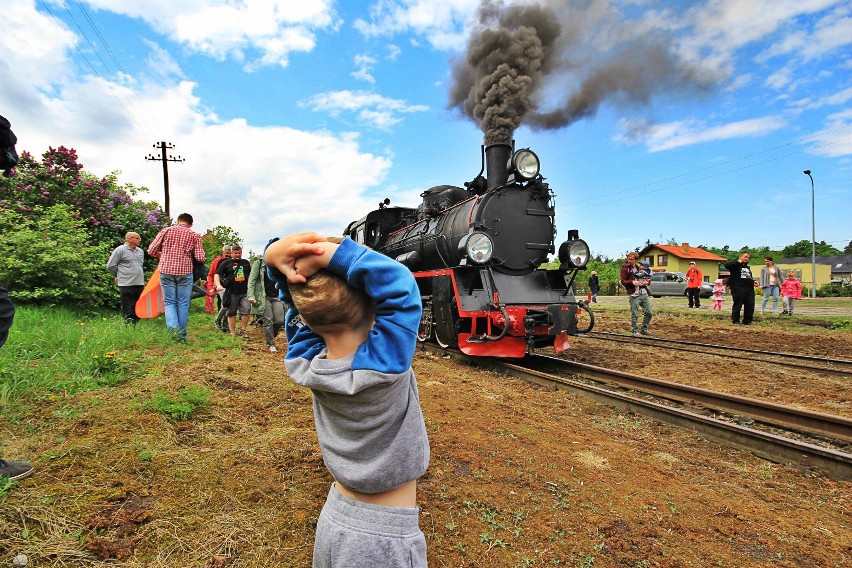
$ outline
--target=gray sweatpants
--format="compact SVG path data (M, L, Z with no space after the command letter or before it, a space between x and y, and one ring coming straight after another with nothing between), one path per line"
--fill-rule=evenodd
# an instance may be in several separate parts
M405 508L376 505L361 502L341 494L332 483L325 505L318 520L313 555L313 568L393 568L400 567L427 568L427 553L425 537L419 527L419 508Z

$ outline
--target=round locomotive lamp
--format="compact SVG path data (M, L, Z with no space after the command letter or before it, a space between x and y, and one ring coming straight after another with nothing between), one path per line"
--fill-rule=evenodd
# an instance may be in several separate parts
M467 256L473 262L479 264L485 264L490 260L493 254L493 243L491 239L487 234L478 232L473 232L463 236L459 243L459 251Z
M512 160L512 167L518 176L526 180L530 180L536 177L540 171L540 162L538 156L532 151L528 149L521 149L514 153Z
M559 259L561 264L576 268L582 268L586 266L590 259L590 249L586 242L581 239L567 240L560 246L559 253Z

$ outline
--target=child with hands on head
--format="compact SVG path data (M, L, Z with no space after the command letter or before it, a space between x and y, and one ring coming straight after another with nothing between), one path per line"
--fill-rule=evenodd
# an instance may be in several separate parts
M313 567L426 566L426 542L419 528L415 481L426 472L429 461L429 445L412 365L422 305L418 287L408 268L347 238L337 244L311 232L292 235L269 243L265 255L270 277L275 280L283 298L292 306L285 321L288 346L285 364L288 375L298 384L312 389L315 424L326 467L335 478L318 521L313 558Z

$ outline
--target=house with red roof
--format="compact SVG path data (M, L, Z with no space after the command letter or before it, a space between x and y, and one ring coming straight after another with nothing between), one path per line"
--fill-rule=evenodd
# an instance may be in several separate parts
M680 245L650 244L638 252L639 260L649 262L653 272L678 272L685 273L689 268L689 263L693 261L702 272L705 282L711 282L719 277L720 263L728 261L727 259L698 247L691 247L687 242Z

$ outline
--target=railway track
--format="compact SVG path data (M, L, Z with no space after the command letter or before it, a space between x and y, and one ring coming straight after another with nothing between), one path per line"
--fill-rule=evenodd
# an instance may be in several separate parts
M778 405L728 394L542 355L535 355L512 361L487 358L476 358L429 344L423 344L425 349L447 354L463 362L509 375L550 388L568 390L610 406L620 407L674 425L686 428L722 444L748 451L768 460L819 472L834 479L852 480L852 454L848 453L852 443L852 419Z
M723 356L730 359L737 359L783 365L787 367L803 369L808 371L848 377L852 376L852 360L814 356L801 354L765 351L714 344L693 342L669 339L644 337L638 338L626 335L609 332L597 332L593 331L585 336L590 339L627 343L633 343L709 356Z

